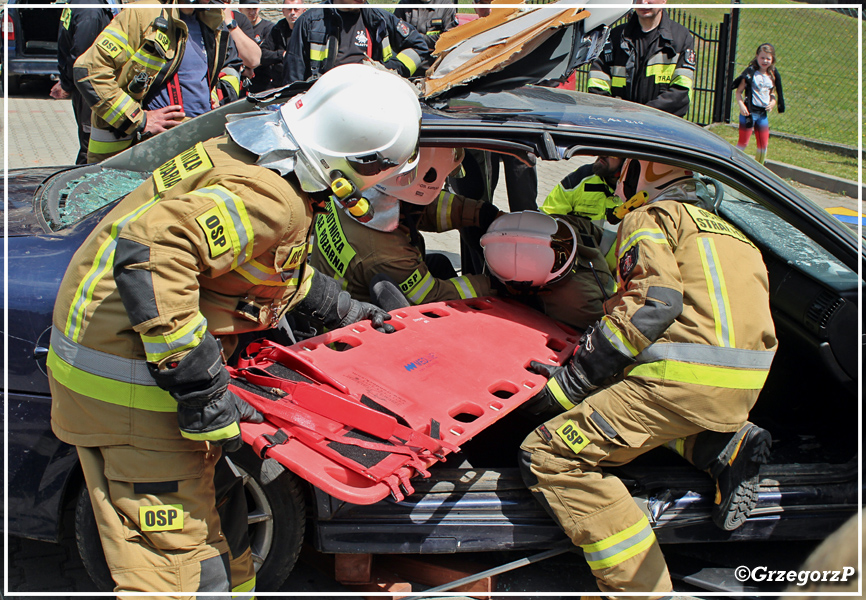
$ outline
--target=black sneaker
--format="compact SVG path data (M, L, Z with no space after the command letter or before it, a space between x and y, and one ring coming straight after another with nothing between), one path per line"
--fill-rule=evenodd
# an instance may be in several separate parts
M716 477L716 494L712 511L712 519L717 526L726 531L733 531L742 525L758 502L759 474L760 465L767 463L772 441L769 432L751 423L747 422L735 435L728 444L723 454L724 465Z

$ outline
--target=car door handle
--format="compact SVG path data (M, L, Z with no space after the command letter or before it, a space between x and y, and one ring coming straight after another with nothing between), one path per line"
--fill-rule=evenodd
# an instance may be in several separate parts
M39 346L37 345L34 349L33 354L33 359L38 359L46 357L50 351L47 347Z

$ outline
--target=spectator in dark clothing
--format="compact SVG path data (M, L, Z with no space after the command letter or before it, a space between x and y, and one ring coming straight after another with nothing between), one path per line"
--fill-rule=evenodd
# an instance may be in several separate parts
M284 0L282 10L284 17L276 23L262 46L262 65L269 67L268 75L269 87L275 87L282 81L283 62L297 20L305 10L302 4L303 0Z
M116 10L110 6L115 3L104 0L95 0L95 2L105 4L104 8L74 8L77 4L94 4L94 0L70 0L69 5L62 10L58 36L58 67L60 78L50 91L51 97L57 99L71 99L78 130L79 151L74 164L86 164L91 125L91 110L76 87L72 74L72 68L75 61L84 51L92 45L97 36L112 19Z
M308 10L297 20L284 61L282 85L317 77L337 65L374 61L382 63L386 67L404 77L423 74L423 70L429 63L430 56L424 37L410 25L385 10L369 7L362 8L363 0L326 0L318 6Z
M241 7L239 9L240 13L246 16L251 24L253 30L253 34L252 38L262 50L262 60L258 67L253 70L251 81L247 90L248 93L256 93L270 88L270 67L264 62L264 44L268 38L274 26L273 22L262 18L259 4L259 0L240 0Z
M234 8L227 6L223 10L223 25L229 33L238 55L243 62L244 67L241 75L250 78L254 77L254 70L259 66L261 58L261 49L254 39L255 33L253 25L244 13ZM218 4L229 4L228 0L214 0Z
M394 11L394 15L412 25L420 33L424 36L429 49L433 50L440 34L458 25L456 9L452 0L400 0L397 7ZM426 3L429 7L406 8L402 5L416 5Z

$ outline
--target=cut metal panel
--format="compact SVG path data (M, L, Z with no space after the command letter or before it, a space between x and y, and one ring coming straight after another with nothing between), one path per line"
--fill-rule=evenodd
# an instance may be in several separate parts
M554 4L521 8L496 8L487 16L454 28L441 36L434 52L438 59L428 72L424 83L423 96L429 100L460 92L468 85L472 90L514 87L548 81L559 81L567 77L576 67L593 58L600 50L607 33L606 27L627 12L629 5L589 9L585 6L567 5L566 0ZM594 36L585 36L592 29L597 29ZM516 64L530 55L532 59ZM503 73L510 66L515 67Z

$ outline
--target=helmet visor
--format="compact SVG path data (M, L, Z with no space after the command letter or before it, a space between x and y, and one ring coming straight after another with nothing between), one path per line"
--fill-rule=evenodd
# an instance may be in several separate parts
M383 156L378 151L370 154L347 156L346 160L351 169L360 176L367 177L373 177L391 168L398 166L398 164Z
M551 238L550 246L554 254L554 260L551 269L552 279L547 283L552 283L561 279L569 272L575 259L577 247L574 230L564 219L556 218L557 226L557 230Z

